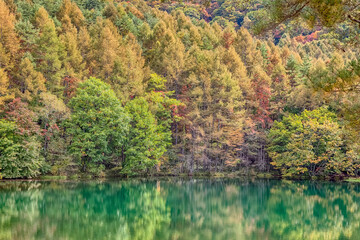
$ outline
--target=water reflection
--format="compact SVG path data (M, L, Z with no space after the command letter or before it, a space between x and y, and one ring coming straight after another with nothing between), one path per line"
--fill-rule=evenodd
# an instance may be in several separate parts
M263 180L254 181L244 180L187 180L171 179L159 181L147 181L133 180L129 181L80 183L70 182L0 182L0 239L148 239L348 239L358 239L360 232L359 222L360 218L360 184L275 181Z

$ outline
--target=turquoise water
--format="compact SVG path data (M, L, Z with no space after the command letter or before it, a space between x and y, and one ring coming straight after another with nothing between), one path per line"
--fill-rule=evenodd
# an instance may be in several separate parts
M141 240L152 239L193 239L197 240L208 239L277 239L360 239L360 184L321 182L302 182L271 180L195 180L169 179L165 180L144 181L140 180L93 182L80 183L76 182L50 182L24 181L0 182L0 239L137 239Z

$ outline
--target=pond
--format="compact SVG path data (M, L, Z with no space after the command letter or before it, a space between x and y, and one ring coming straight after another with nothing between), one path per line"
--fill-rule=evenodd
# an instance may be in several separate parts
M360 184L323 182L313 182L270 180L212 179L180 179L172 178L157 180L133 180L77 182L18 181L0 182L0 239L137 239L141 240L154 239L195 240L210 239L277 239L360 239Z

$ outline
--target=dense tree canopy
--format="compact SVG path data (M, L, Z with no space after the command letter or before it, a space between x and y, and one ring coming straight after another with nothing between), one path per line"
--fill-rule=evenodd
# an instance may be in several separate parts
M269 133L269 138L270 144L268 149L269 154L273 161L272 164L282 172L286 176L308 174L312 176L339 174L343 173L352 175L356 173L359 166L359 160L352 148L352 144L347 142L345 131L336 120L336 115L323 108L312 111L305 111L300 115L291 115L285 118L280 122L275 122Z
M40 169L42 166L42 157L40 154L40 148L39 144L36 140L36 136L31 136L31 137L21 133L14 122L12 122L5 120L0 120L0 135L1 139L0 144L0 169L1 171L0 178L21 178L25 177L29 178L38 176L40 173Z
M0 0L0 41L0 116L3 135L36 157L40 162L32 162L29 156L14 154L10 158L1 153L3 177L33 177L39 174L88 175L121 174L125 175L194 173L224 171L279 171L286 175L298 175L306 170L306 175L345 175L358 174L355 170L359 149L356 143L349 144L360 132L358 87L360 78L358 38L359 34L359 8L356 1L294 0L288 1L248 0L196 1L146 1L56 0L50 1ZM295 170L287 165L291 151L297 151L305 141L280 142L279 128L295 136L290 127L300 121L308 133L302 137L310 142L317 138L324 140L324 150L307 151L302 157L318 163L310 167L299 160L301 170ZM4 168L16 161L34 166L26 174L19 165L10 172ZM288 157L273 150L278 144L285 146ZM329 120L323 125L322 116ZM320 109L331 109L331 113ZM335 140L327 140L331 135Z
M157 124L155 116L150 112L149 105L144 98L137 98L127 104L125 109L131 117L130 126L129 141L126 148L125 155L125 160L123 172L129 174L136 174L137 170L139 172L149 171L149 169L155 165L160 163L160 159L166 151L167 143L161 130Z
M72 137L70 148L72 152L80 162L81 167L85 171L87 167L94 168L103 168L103 165L114 157L120 156L124 144L129 130L129 119L121 105L120 101L116 97L110 86L95 78L91 78L78 86L77 95L70 100L69 105L73 113L67 126L67 131Z

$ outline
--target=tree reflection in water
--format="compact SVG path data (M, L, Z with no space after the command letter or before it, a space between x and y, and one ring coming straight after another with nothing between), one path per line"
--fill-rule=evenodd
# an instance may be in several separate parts
M137 180L77 183L78 182L23 182L19 181L7 182L0 182L0 239L150 239L351 239L357 239L360 233L359 221L360 217L360 185L343 183L316 182L301 182L266 180L198 180L164 179L160 181L147 181Z

